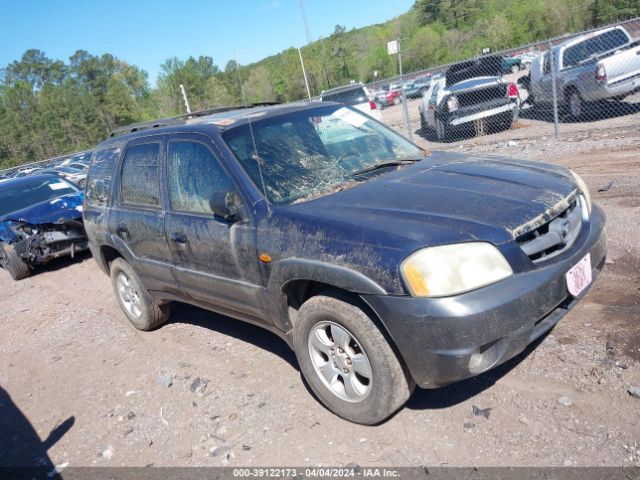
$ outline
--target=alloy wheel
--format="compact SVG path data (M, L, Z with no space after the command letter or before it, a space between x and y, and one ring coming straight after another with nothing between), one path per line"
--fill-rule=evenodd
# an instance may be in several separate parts
M368 357L359 342L345 327L329 321L318 322L311 330L308 339L308 350L315 372L327 388L340 399L354 403L364 400L372 389L372 370Z
M118 293L126 311L134 318L140 318L142 314L140 297L136 289L132 286L130 278L123 272L119 272L117 278L117 285Z

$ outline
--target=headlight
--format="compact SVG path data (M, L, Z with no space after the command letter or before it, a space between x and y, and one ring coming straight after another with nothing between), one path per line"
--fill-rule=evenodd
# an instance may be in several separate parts
M587 186L583 179L576 173L572 169L570 171L578 187L581 191L586 201L589 213L591 213L592 205L590 194Z
M481 287L511 276L513 272L509 264L497 248L488 243L480 242L472 242L424 248L410 255L401 265L401 272L404 280L412 296L421 297L435 297L452 295Z

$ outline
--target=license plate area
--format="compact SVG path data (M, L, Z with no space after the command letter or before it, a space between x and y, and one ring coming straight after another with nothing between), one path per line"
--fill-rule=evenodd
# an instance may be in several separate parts
M565 274L568 290L571 295L575 297L579 296L592 282L592 272L590 254L588 254L584 257Z

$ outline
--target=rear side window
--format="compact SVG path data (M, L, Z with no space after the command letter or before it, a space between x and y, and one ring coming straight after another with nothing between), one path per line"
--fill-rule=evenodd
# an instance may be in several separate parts
M627 36L621 29L616 29L603 34L598 37L600 39L601 51L605 52L622 46L627 44L629 40Z
M330 101L350 105L355 105L368 102L368 98L362 87L356 87L335 92L327 92L322 95L322 101Z
M121 198L123 203L133 205L151 207L156 207L160 206L159 172L158 161L159 163L160 143L149 143L129 147L126 151L122 166L121 177Z
M564 67L576 66L581 62L601 53L609 51L624 45L629 42L625 33L622 30L616 29L593 37L567 49L564 54L563 61Z
M104 206L108 203L112 185L113 175L120 148L95 151L88 174L85 194L88 205L93 205Z
M173 210L194 213L212 214L209 201L214 193L223 192L228 192L233 190L231 181L217 160L206 146L199 142L185 141L174 141L169 143L168 154L168 179L170 204Z

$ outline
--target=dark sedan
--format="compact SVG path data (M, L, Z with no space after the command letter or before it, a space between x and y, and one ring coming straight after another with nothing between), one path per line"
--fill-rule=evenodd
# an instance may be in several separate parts
M0 185L0 265L7 270L15 281L28 277L35 266L46 263L55 258L68 255L73 256L76 252L87 249L87 241L82 220L82 206L84 195L76 186L60 177L52 175L37 175L2 181Z

